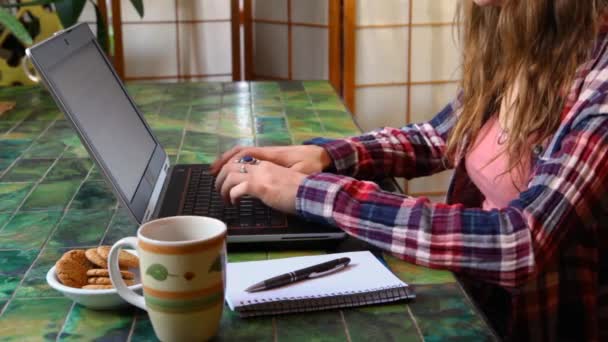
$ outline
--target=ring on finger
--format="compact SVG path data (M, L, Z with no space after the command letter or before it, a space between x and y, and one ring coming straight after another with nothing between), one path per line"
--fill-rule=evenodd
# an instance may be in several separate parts
M239 170L239 172L244 174L249 172L247 170L246 168L246 164L241 164Z
M260 163L260 160L257 159L249 155L245 155L240 158L235 160L235 163L244 164L248 164L255 165Z

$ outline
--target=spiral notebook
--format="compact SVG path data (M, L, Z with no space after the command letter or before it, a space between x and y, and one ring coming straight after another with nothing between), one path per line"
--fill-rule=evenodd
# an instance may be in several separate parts
M371 252L354 252L247 262L229 263L227 267L227 277L226 300L230 308L242 317L313 311L391 302L415 297L413 290L389 271ZM264 291L248 293L244 289L257 282L279 275L341 257L348 257L352 260L345 269L322 277L302 281L281 287Z

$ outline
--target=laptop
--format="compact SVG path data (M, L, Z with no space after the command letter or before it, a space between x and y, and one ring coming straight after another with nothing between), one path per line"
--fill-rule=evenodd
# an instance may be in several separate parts
M310 240L330 240L345 238L345 233L338 228L305 221L300 218L284 214L267 207L260 200L250 197L243 198L237 206L225 204L214 187L214 178L209 172L209 165L177 165L171 166L167 155L140 112L86 24L80 24L59 32L52 37L29 48L26 52L55 101L70 122L117 197L138 225L156 218L180 215L196 215L214 217L224 221L228 227L228 243L235 243Z

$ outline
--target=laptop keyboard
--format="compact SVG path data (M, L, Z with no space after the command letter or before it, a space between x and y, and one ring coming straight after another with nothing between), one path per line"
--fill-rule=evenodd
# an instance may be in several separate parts
M283 228L287 226L287 217L282 213L272 209L259 200L249 196L244 196L237 205L226 204L214 187L215 177L210 174L207 168L201 167L191 167L189 176L188 185L185 197L182 204L180 214L187 215L206 216L216 218L226 223L229 228Z

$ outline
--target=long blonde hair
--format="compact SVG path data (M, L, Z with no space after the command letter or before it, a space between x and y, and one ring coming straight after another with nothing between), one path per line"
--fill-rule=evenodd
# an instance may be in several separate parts
M459 17L463 51L462 112L448 139L447 153L452 159L468 150L477 137L485 121L499 110L504 99L515 87L518 91L512 102L509 99L506 149L509 159L509 170L518 166L526 156L530 156L530 145L538 143L553 135L559 125L566 93L572 82L578 67L588 58L594 43L608 0L503 0L501 6L477 6L470 0L461 0L459 4Z

